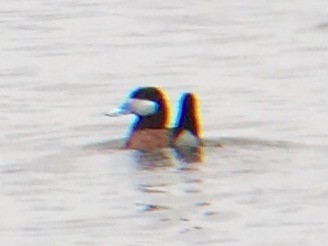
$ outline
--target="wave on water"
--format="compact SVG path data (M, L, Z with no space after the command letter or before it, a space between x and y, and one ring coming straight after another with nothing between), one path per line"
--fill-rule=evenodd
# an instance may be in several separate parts
M222 144L223 147L230 147L249 148L253 147L270 148L276 148L289 149L302 148L306 146L302 144L289 141L264 139L248 137L218 137L216 138L205 138L204 142L206 147L214 147L218 145L218 144Z
M203 138L205 146L202 148L225 147L231 147L248 148L253 147L274 148L291 149L308 147L307 145L290 141L274 140L246 137L214 137L210 138ZM85 146L84 145L84 149L103 151L124 150L124 139L110 139L100 142L93 143Z
M318 29L323 29L327 30L328 28L328 22L323 22L319 24L316 26Z
M205 147L193 148L168 148L151 151L143 151L129 150L124 148L124 139L111 139L79 146L31 160L28 165L18 165L14 168L12 165L10 170L2 170L6 172L14 172L22 170L34 170L50 172L70 172L76 170L72 163L76 163L76 161L91 158L96 155L108 155L108 158L114 154L116 158L120 159L123 155L136 164L139 169L155 170L153 169L172 167L178 165L181 170L188 171L199 167L190 165L192 163L199 163L206 162L208 158L208 154L219 151L223 153L232 149L243 151L241 150L253 151L264 150L285 151L294 150L298 151L309 150L328 152L328 146L324 145L316 146L297 143L291 141L273 140L245 137L213 137L204 139ZM186 167L184 164L188 164Z

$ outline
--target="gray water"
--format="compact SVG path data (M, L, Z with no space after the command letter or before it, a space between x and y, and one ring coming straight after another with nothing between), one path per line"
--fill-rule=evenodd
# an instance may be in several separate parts
M0 245L7 245L270 245L326 245L328 232L327 212L328 200L328 2L319 0L303 1L282 0L274 1L181 1L27 0L2 0L0 6L0 181ZM121 103L133 88L144 85L159 86L166 90L175 109L180 94L186 91L195 91L201 100L204 137L209 140L221 142L225 147L206 147L197 156L182 158L172 150L166 149L156 153L146 153L119 149L117 142L123 140L133 117L107 118L101 114Z

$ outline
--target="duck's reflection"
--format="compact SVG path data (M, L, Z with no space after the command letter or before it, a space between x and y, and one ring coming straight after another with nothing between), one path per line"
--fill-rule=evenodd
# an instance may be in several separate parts
M194 163L202 163L204 160L204 151L203 147L181 147L179 148L175 148L174 150L177 160L183 163L189 164Z
M198 171L200 165L204 159L204 148L181 148L177 149L164 149L150 152L142 151L133 151L133 161L139 170L134 176L134 185L139 193L135 202L137 209L142 212L155 212L144 217L149 224L153 226L169 226L177 223L181 225L181 230L189 229L198 226L198 221L193 220L195 216L208 216L204 214L211 208L211 200L206 194L206 183L204 180L204 173Z
M173 148L163 149L152 151L134 151L132 156L133 160L137 167L141 169L152 170L160 168L171 167L178 165L182 165L185 167L186 164L193 164L202 163L204 160L204 151L202 147L193 148L187 147L189 148Z
M149 170L153 170L167 167L171 167L175 165L174 161L172 158L172 154L171 154L169 149L158 149L160 150L148 151L138 151L140 150L133 151L132 155L133 161L138 169Z

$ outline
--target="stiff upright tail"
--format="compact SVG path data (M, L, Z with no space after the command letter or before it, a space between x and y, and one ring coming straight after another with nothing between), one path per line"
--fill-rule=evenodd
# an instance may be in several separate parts
M200 138L200 130L201 125L199 112L198 109L198 104L197 97L192 93L184 93L181 98L180 100L179 107L179 112L177 118L177 125L176 125L174 133L175 137L179 136L180 133L184 131L188 131L194 135L195 137Z

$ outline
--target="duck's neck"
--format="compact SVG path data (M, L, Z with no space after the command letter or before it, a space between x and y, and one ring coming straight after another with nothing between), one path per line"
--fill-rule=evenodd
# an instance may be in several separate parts
M138 130L149 129L162 129L166 127L166 116L163 114L155 114L157 115L147 116L138 116L132 130L134 131Z

